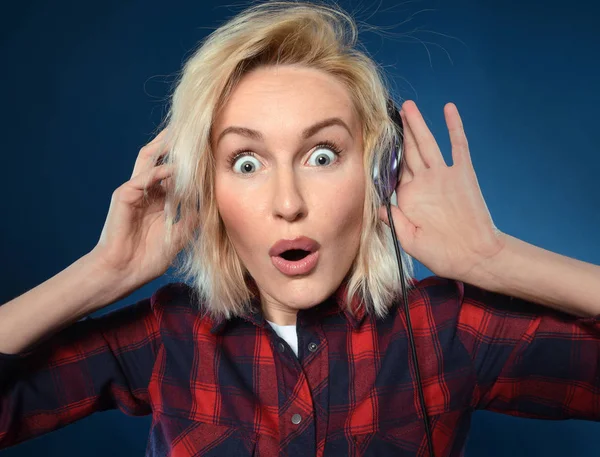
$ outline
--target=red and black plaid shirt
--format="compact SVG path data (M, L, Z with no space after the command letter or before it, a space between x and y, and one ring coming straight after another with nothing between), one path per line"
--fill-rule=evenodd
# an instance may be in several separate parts
M402 305L393 307L385 319L347 313L342 302L344 283L330 299L297 315L298 358L283 339L278 337L259 311L247 317L215 322L203 316L191 299L189 286L174 282L157 290L152 297L101 316L80 320L32 350L13 356L0 353L0 449L57 429L98 411L117 408L128 415L153 415L147 450L147 456L398 456L426 456L427 448ZM424 392L431 423L436 457L462 455L473 410L484 409L528 418L600 420L600 318L577 318L509 296L489 292L462 282L432 276L416 283L409 299Z

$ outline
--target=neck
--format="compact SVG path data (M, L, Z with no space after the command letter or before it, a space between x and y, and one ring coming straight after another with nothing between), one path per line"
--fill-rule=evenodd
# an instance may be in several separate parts
M297 310L286 306L273 299L257 287L255 292L259 294L262 311L265 319L278 325L296 325Z
M292 309L282 309L275 307L263 306L263 313L266 319L278 325L295 325L296 323L297 311Z

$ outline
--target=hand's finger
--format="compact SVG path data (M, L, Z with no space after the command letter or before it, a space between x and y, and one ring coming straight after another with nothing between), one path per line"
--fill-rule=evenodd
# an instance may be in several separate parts
M472 166L468 144L462 121L457 108L452 102L445 105L444 110L446 121L448 127L451 145L452 149L453 165L467 164Z
M419 152L417 144L412 131L406 117L406 113L402 110L399 112L403 122L404 134L403 150L404 157L403 162L404 160L410 169L412 174L418 173L427 167L422 158Z
M168 151L168 136L167 138L168 128L165 128L151 141L141 148L136 159L133 171L130 179L136 176L149 168L156 166L156 159Z
M396 188L396 192L403 186L407 184L412 181L414 175L407 163L405 159L406 158L403 158L400 173L400 177L399 182Z
M445 166L443 157L435 139L426 124L422 116L415 103L408 99L403 105L402 109L405 113L408 122L422 158L425 163L429 168Z
M172 176L174 171L174 166L169 164L164 164L152 168L140 173L128 181L130 187L142 191L150 188L158 183L162 180L166 179Z

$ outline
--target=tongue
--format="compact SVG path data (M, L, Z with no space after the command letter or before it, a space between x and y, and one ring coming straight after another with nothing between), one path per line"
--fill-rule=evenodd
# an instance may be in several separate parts
M310 254L308 251L297 249L291 249L293 250L288 250L282 253L281 256L282 257L287 260L294 261L300 260Z

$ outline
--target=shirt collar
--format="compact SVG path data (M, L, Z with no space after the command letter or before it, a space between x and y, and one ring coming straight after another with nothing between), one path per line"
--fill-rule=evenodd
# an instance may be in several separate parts
M354 296L350 307L347 306L347 299L346 295L348 288L347 280L345 278L340 285L332 295L322 302L315 306L298 312L298 318L320 319L326 316L338 313L342 313L346 318L354 329L358 329L362 324L365 318L366 314L364 303L362 299L356 295ZM250 303L250 311L242 316L229 318L220 317L213 320L213 324L210 330L212 334L217 334L221 333L228 322L237 319L242 319L252 323L258 327L263 327L268 324L262 312L257 285L252 278L247 278L246 283L254 295Z

